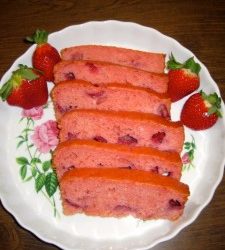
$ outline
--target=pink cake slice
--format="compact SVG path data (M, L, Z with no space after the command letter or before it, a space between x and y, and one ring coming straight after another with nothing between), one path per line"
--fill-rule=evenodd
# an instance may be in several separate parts
M181 176L181 169L182 163L179 154L175 152L160 151L156 149L148 147L132 147L125 145L103 143L91 140L70 140L59 144L53 154L53 165L56 169L59 180L65 172L75 168L82 168L83 166L87 166L91 168L127 168L132 170L134 169L148 171L171 177L179 180Z
M96 86L88 82L77 80L72 80L68 81L61 82L54 87L51 93L51 95L54 105L57 120L66 112L70 110L79 109L94 109L103 110L126 111L133 111L138 112L151 113L156 114L168 119L170 118L170 111L171 101L169 97L165 94L160 94L153 91L145 88L125 85L117 84L110 84L106 86Z
M82 45L80 46L75 46L63 49L61 52L61 56L62 60L83 60L100 61L123 65L141 69L147 71L159 73L163 73L165 68L165 54L159 53L154 53L136 50L118 47L113 46L91 45Z
M168 75L161 73L161 74L149 72L138 69L133 68L110 63L93 61L62 61L55 65L54 70L54 80L56 84L62 81L71 80L82 80L90 82L93 84L101 85L105 85L111 83L130 84L136 86L149 88L159 93L166 93L168 88Z
M183 125L179 122L172 122L154 114L150 114L131 112L122 112L91 110L84 110L80 109L80 110L69 111L62 116L59 122L60 134L60 138L61 142L70 139L81 139L90 140L90 139L102 142L115 143L137 146L143 146L157 148L161 150L181 152L184 140L184 130Z
M113 168L104 169L102 168L82 168L78 169L74 169L65 173L60 182L61 197L63 205L63 211L65 215L71 215L77 213L84 213L88 215L100 216L104 217L107 216L120 217L130 215L142 219L161 219L176 220L183 214L184 208L189 195L189 190L188 186L174 179L148 172L139 170L132 170Z

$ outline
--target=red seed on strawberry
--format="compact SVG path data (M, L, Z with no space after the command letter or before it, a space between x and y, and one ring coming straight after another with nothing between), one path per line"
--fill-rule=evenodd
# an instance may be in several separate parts
M190 97L189 98L184 105L181 114L181 120L185 126L186 126L194 130L202 130L207 129L213 126L217 121L219 117L222 117L221 110L220 112L221 106L221 98L215 93L208 95L206 95L203 91L199 91L201 92L194 94Z
M9 105L18 106L23 108L28 109L46 104L48 98L48 94L47 83L45 79L41 74L41 73L34 69L28 67L24 65L19 65L19 69L13 72L11 78L4 84L0 90L0 96L3 101L7 101Z
M47 81L52 81L54 80L53 71L54 65L60 61L61 60L60 56L58 52L53 46L48 43L48 33L44 30L36 30L36 31L31 37L27 37L26 40L30 42L38 44L33 54L32 59L33 67L43 72L45 77Z
M173 55L171 53L171 55L168 62L167 63L167 67L169 70L168 76L169 76L168 92L171 98L172 102L175 102L179 100L188 95L197 89L198 89L199 85L200 85L199 74L201 68L199 64L194 61L193 57L190 58L183 63L177 62Z

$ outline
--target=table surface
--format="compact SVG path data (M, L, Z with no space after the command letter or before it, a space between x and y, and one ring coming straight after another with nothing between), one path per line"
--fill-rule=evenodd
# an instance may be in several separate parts
M0 37L1 41L0 46L0 77L10 67L13 61L27 50L30 45L23 42L23 38L38 28L43 28L51 32L59 30L67 26L93 20L107 20L111 19L123 21L130 21L154 28L169 36L173 37L190 50L204 63L219 86L223 98L225 101L225 62L224 58L225 50L225 1L163 1L159 0L155 1L142 1L134 0L126 1L112 0L96 1L98 0L66 1L61 0L51 1L46 0L38 1L34 0L24 1L10 1L2 0L0 14ZM181 231L177 236L170 240L159 244L152 249L157 250L176 250L180 249L185 250L213 250L225 249L225 178L223 178L210 204L204 209L195 222L190 225ZM29 249L38 250L45 249L49 250L60 249L55 246L48 244L40 240L31 233L23 229L7 211L6 211L0 203L0 249Z

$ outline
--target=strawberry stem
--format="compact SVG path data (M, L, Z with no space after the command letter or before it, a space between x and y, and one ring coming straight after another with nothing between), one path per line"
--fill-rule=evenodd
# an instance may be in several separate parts
M209 107L208 109L208 113L209 115L214 114L215 114L219 117L222 117L221 108L221 99L217 94L216 92L215 92L211 94L207 95L201 90L200 93L204 101L206 101Z
M201 66L197 63L194 61L194 57L192 57L188 59L183 63L181 63L177 61L176 60L172 53L171 54L169 58L169 61L167 63L167 68L171 70L180 69L188 69L193 73L197 74L198 75L201 69Z
M171 54L169 57L169 61L167 63L167 68L170 69L174 69L172 70L176 69L180 69L183 68L183 64L180 63L176 61L176 60L172 53Z
M26 39L28 42L35 43L39 45L42 44L47 43L48 39L48 32L44 30L39 30L38 28L32 36L30 36L26 37Z

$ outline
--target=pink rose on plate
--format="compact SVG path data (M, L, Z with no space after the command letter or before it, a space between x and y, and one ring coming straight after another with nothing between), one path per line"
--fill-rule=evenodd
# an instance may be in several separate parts
M34 132L34 133L31 137L32 140L34 144L41 153L48 153L50 150L55 148L55 147L58 143L58 135L59 131L57 127L57 123L55 121L51 120L48 121L40 125L35 127Z
M191 162L189 156L189 154L188 153L184 153L184 154L181 159L182 159L182 163L185 164L189 164Z
M29 109L23 109L22 113L22 117L32 118L33 120L37 120L41 119L41 118L43 114L43 108L41 105L40 107L36 107Z

